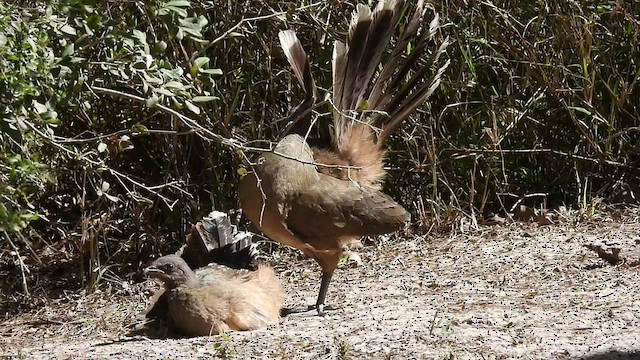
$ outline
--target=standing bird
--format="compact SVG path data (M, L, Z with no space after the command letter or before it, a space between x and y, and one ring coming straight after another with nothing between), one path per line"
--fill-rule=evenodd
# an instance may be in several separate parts
M373 11L368 6L359 4L353 14L346 44L336 40L334 46L332 100L333 124L319 131L330 134L329 148L311 148L303 135L309 133L311 124L300 126L302 117L310 113L317 96L317 89L311 74L309 60L294 32L290 30L279 33L281 45L295 75L307 96L304 102L292 112L290 125L285 132L294 132L283 137L272 151L261 154L253 171L242 179L239 191L240 202L244 214L265 234L272 239L300 250L317 261L322 269L322 282L315 307L321 316L324 312L324 302L332 275L342 255L344 246L364 236L390 233L406 227L411 218L404 208L379 190L386 173L383 166L385 152L382 146L385 139L433 93L448 62L439 68L431 78L427 76L449 43L445 39L430 56L424 56L427 45L434 39L439 27L437 14L427 29L423 28L424 4L419 0L406 24L402 26L401 13L410 13L401 0L381 0ZM396 27L404 29L392 49L388 50L392 34Z
M166 321L169 328L186 335L200 336L213 335L230 330L251 330L279 323L281 309L284 299L284 293L274 272L270 267L261 265L253 272L238 270L219 265L210 265L193 271L181 257L174 255L168 255L157 259L148 267L144 269L144 275L163 281L164 289L154 296L156 302L148 312L146 317L158 317Z

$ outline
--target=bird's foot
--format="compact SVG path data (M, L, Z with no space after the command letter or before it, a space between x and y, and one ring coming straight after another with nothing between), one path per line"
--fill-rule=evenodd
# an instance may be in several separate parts
M337 308L336 306L330 305L321 304L318 304L314 305L309 305L308 310L310 311L316 309L319 316L326 316L325 310L329 310L329 311L338 309Z
M318 304L313 305L309 305L305 307L293 308L282 308L280 314L283 317L294 314L308 313L315 310L317 311L317 315L322 316L327 316L326 311L331 311L339 309L339 307L332 305Z

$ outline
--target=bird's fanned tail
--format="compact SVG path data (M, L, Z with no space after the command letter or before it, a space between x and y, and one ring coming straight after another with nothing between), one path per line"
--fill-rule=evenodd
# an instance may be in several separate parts
M446 50L448 39L443 40L431 54L427 52L429 45L436 43L440 23L437 13L427 28L422 25L426 9L422 0L413 5L405 3L401 0L381 0L372 12L366 5L358 5L352 16L346 44L339 41L335 42L332 62L333 68L333 130L331 154L323 150L316 150L318 163L349 166L354 169L347 174L344 170L339 177L355 181L361 184L379 187L386 174L383 168L385 153L382 147L384 140L424 103L440 84L440 79L449 62L437 67L441 56ZM391 40L394 30L404 27L394 44ZM404 13L409 14L406 24L402 26L400 16ZM326 173L337 173L331 169L320 169Z

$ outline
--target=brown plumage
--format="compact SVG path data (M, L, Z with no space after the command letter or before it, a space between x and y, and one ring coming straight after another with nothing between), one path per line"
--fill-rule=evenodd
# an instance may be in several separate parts
M272 268L261 264L256 271L237 270L218 265L211 265L192 271L181 257L169 254L156 260L143 271L148 276L155 278L163 282L165 288L154 296L155 303L147 315L164 318L170 328L183 334L196 336L211 335L230 330L251 330L279 323L281 309L284 299L284 293Z
M387 51L393 31L398 26L404 3L400 0L381 0L373 11L364 5L358 5L353 15L346 44L335 41L333 63L333 125L324 132L331 134L330 148L311 148L302 136L309 130L296 124L308 113L317 92L311 74L307 56L294 32L290 30L280 33L281 44L296 77L307 95L305 101L292 112L287 130L297 128L298 134L285 135L272 152L263 153L252 172L241 180L239 195L244 214L269 237L279 242L299 249L319 263L323 272L321 288L316 304L319 313L323 312L324 302L330 279L341 257L345 245L363 236L390 233L405 227L410 219L409 214L391 198L379 190L386 173L383 166L385 154L382 143L395 128L427 99L439 84L440 77L448 63L438 69L433 77L425 77L426 70L430 70L446 47L447 39L426 60L422 59L427 43L433 39L438 27L437 16L427 29L422 29L423 1L418 1L415 10L391 51ZM411 76L410 71L419 61L423 62ZM411 53L405 54L409 40L413 46Z

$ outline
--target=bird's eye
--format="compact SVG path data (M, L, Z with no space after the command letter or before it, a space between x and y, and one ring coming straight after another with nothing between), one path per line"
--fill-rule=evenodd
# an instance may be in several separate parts
M165 269L168 271L172 271L174 267L173 264L166 264Z

